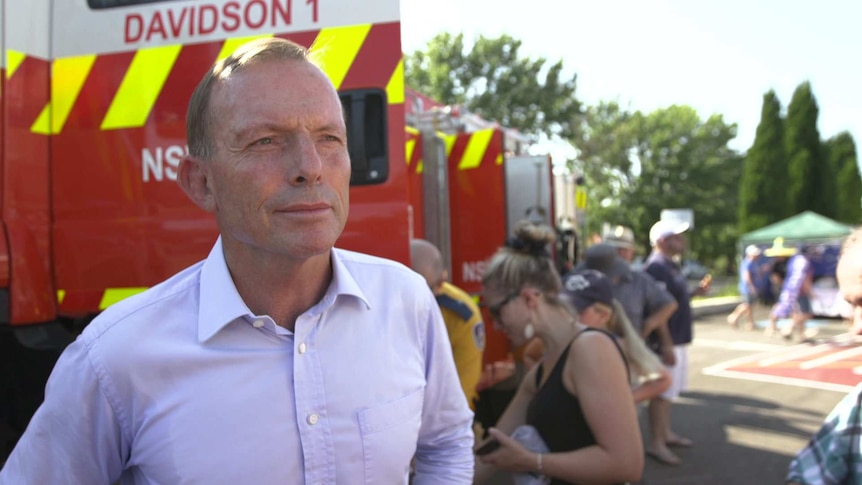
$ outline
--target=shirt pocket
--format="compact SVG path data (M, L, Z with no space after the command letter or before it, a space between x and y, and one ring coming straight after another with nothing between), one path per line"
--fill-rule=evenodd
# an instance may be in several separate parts
M363 449L365 483L371 484L392 483L407 483L411 459L415 453L421 421L424 393L423 388L392 401L361 410L357 413Z

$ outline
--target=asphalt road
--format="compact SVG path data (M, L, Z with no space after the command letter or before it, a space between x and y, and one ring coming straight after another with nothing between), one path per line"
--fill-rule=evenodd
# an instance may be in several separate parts
M819 344L826 348L847 329L840 320L819 321L817 338L807 343L786 342L780 336L766 337L760 328L750 332L729 328L724 313L699 318L695 324L695 339L690 349L690 374L689 389L674 406L672 419L676 430L695 441L694 448L676 449L684 464L671 468L648 458L641 485L782 484L790 460L807 442L829 412L846 395L846 375L842 384L836 384L832 376L824 374L814 362L809 369L794 370L800 366L787 356L809 353ZM762 373L757 368L756 362L763 362L770 371L792 376L797 381ZM749 372L732 373L726 371L728 361L745 362L747 366L736 366ZM845 368L855 365L851 356L849 362L833 361L828 367ZM766 316L766 309L760 309L756 314L760 323ZM647 430L646 423L642 418L642 429Z
M735 330L729 327L723 313L698 317L695 324L695 340L689 350L690 362L689 388L674 405L672 417L674 430L694 441L694 447L674 449L684 462L679 466L668 466L647 458L641 485L746 485L783 484L789 462L819 427L825 417L850 388L847 379L853 379L851 371L862 363L862 358L828 363L827 367L844 369L844 384L834 384L834 375L817 371L824 366L812 363L809 370L794 370L800 363L788 359L791 355L811 354L815 346L829 347L834 337L844 333L844 324L838 320L818 321L819 334L812 343L787 342L779 336L765 337L761 328L754 331ZM757 370L758 362L766 364L767 371L788 374L790 378L773 376ZM645 407L640 409L641 425L645 440L648 430ZM493 484L512 483L498 474ZM756 312L761 324L766 316L766 309Z

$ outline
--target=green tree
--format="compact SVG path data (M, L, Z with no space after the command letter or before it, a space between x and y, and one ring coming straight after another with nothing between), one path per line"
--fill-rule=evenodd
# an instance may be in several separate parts
M702 121L694 109L688 106L671 106L648 114L626 112L614 103L604 103L594 108L588 108L576 144L580 154L575 166L582 165L594 203L589 208L590 231L597 231L601 222L620 223L632 227L644 251L648 250L648 232L663 210L669 208L690 208L694 210L696 226L690 237L691 255L711 265L720 260L728 261L734 256L737 231L737 187L741 173L742 159L728 147L728 142L737 135L735 125L726 123L719 114Z
M597 105L585 107L582 122L577 128L572 141L580 153L576 160L568 160L568 168L570 172L583 175L588 186L591 208L597 216L602 216L602 207L620 199L623 193L636 182L637 176L634 170L632 151L637 142L637 130L641 124L640 119L642 115L638 112L632 113L624 109L616 102L601 102Z
M568 77L564 74L562 61L551 64L544 58L523 57L520 52L522 42L506 35L496 38L479 37L471 46L465 44L463 34L440 33L429 41L426 50L414 52L405 57L405 76L407 85L445 104L459 104L486 119L495 121L504 126L518 129L525 134L567 138L571 136L573 126L580 111L580 104L575 97L576 75Z
M781 117L781 105L774 91L771 90L764 94L760 121L753 144L746 154L739 189L739 230L744 233L778 221L792 215L788 206L787 189L789 178L785 153L783 121Z
M828 217L834 217L835 199L835 177L829 165L821 153L821 142L817 125L819 109L808 82L804 82L796 88L787 111L785 139L787 156L789 157L789 168L788 203L794 214L807 210L811 210Z
M832 170L836 175L836 196L835 219L850 224L859 224L862 220L862 181L859 170L856 148L853 137L847 132L842 132L826 141L824 147Z

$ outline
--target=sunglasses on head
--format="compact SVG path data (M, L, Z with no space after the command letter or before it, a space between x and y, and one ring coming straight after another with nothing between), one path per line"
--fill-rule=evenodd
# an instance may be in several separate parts
M504 298L495 304L491 305L484 305L487 307L490 314L495 320L500 320L500 314L504 306L510 302L520 294L520 292L513 292L508 295Z

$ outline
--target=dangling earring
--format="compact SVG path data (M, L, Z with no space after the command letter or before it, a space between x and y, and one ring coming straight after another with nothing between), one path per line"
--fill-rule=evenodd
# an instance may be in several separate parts
M533 323L529 323L525 326L523 334L526 340L530 340L535 334L535 329Z

